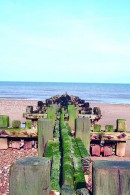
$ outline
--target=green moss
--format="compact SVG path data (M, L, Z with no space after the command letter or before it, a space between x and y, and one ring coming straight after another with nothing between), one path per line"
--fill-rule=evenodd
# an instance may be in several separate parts
M59 180L55 180L57 179L51 177L50 184L51 191L52 190L56 190L56 191L60 192Z
M31 129L32 125L32 121L31 120L27 120L26 123L26 128L27 128Z
M8 128L9 126L9 116L4 115L0 115L0 128Z
M105 128L105 132L114 132L114 128L113 125L106 125Z
M20 128L21 122L22 121L17 120L13 120L12 123L12 127L15 128Z
M71 187L67 185L62 185L62 190L61 195L75 195L75 191L74 191L73 187Z
M97 124L94 124L93 132L101 132L101 125Z
M56 109L52 106L51 106L47 108L47 118L52 120L54 124L55 121L56 115Z
M117 131L119 132L123 132L127 131L127 124L125 119L117 119Z

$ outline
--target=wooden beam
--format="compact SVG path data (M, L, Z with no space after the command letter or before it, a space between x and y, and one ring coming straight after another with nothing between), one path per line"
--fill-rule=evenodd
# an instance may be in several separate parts
M117 141L124 141L128 140L128 138L129 134L125 132L93 132L89 133L91 134L91 140L102 140L100 139L104 140Z

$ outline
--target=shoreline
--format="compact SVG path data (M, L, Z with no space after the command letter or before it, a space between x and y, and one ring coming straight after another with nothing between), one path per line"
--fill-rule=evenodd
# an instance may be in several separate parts
M113 125L115 129L116 127L116 120L122 118L122 119L126 119L127 123L127 130L130 131L130 104L120 104L102 103L91 103L90 101L90 107L100 107L102 116L102 120L101 118L98 123L101 125L102 129L106 128L105 127L105 125ZM40 100L14 100L10 99L6 100L4 99L0 99L0 114L3 115L8 115L10 118L10 125L12 122L12 120L20 120L23 124L26 120L27 119L23 118L23 113L26 112L26 106L33 106L35 111L37 106L37 102Z

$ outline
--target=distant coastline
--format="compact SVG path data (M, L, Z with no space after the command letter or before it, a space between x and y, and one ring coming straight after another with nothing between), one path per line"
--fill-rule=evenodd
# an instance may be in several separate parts
M60 95L66 93L66 92L71 95L75 95L80 97L80 98L84 99L89 102L93 103L97 103L124 104L130 104L130 84L121 84L113 83L115 84L109 83L73 83L67 82L69 83L61 82L26 82L4 81L0 81L0 99L13 100L41 100L49 98L55 95Z

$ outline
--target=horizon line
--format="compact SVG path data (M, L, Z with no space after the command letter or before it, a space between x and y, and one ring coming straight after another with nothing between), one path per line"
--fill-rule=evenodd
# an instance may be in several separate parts
M61 83L76 84L130 84L130 83L123 83L109 82L83 82L69 81L0 81L1 82L12 82L27 83Z

